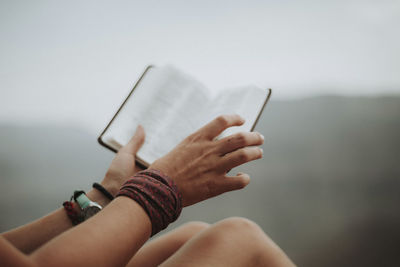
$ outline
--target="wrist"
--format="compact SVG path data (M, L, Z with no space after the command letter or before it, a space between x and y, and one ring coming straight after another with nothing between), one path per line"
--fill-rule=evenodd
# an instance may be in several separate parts
M182 209L182 202L181 195L176 185L171 178L154 169L148 169L138 173L134 176L126 181L121 188L117 196L124 196L130 198L139 204L147 214L152 224L152 236L165 228L179 217Z
M88 198L92 201L96 202L102 206L103 207L104 207L110 203L111 201L105 196L100 192L97 190L92 188L87 194L86 194Z
M116 181L116 179L114 178L110 178L106 176L100 183L111 195L115 197L124 181L121 178L121 181Z
M104 207L106 205L111 201L108 197L97 189L93 188L92 188L90 192L87 193L88 197L92 199L93 197L93 201L97 202ZM105 189L113 196L115 197L117 194L119 190L121 185L112 179L107 178L107 175L100 184Z

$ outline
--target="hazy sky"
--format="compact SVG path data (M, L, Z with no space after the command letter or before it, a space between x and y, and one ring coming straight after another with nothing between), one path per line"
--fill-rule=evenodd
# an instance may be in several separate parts
M96 133L103 128L145 67L150 63L158 65L170 63L191 74L213 89L254 83L260 86L274 88L274 98L301 97L318 94L370 95L400 92L400 1L277 1L204 1L32 1L0 0L0 121L21 121L27 123L47 122L63 124L68 122L82 125Z

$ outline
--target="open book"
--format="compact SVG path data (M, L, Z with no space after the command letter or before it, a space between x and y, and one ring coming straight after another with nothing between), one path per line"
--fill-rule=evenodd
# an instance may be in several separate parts
M99 143L115 152L127 143L133 135L139 123L143 126L146 134L145 143L137 154L137 162L143 167L148 167L152 162L161 157L171 150L186 137L219 115L236 113L246 119L245 125L230 128L223 132L219 138L241 131L252 131L261 113L271 94L271 89L263 89L253 86L249 86L222 90L219 94L210 90L190 76L171 66L158 67L150 65L145 71L108 125L98 139Z

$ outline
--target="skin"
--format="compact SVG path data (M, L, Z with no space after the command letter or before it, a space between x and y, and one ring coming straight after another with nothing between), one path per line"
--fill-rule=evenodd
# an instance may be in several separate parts
M279 247L265 234L260 227L253 222L243 218L228 218L217 223L200 232L192 238L173 255L159 266L164 267L191 266L195 267L214 266L228 266L232 267L255 266L269 266L278 267L295 266Z
M39 221L2 235L0 239L0 266L124 266L129 262L135 266L135 256L132 260L132 254L146 258L150 251L158 248L164 253L161 260L179 258L182 253L173 253L182 250L188 251L185 255L193 250L181 244L168 251L162 250L166 243L159 240L152 242L140 249L150 236L151 230L151 223L148 216L139 204L126 197L118 197L106 206L102 211L83 223L72 228L64 213L60 210ZM187 206L228 191L240 189L246 186L250 181L248 175L240 173L235 176L227 176L227 172L234 167L262 157L262 150L257 147L263 143L263 137L257 133L242 133L216 140L217 136L228 127L242 125L245 121L237 115L226 115L217 118L184 140L172 151L152 164L150 168L157 169L174 179L182 195L183 206ZM115 194L122 183L137 170L134 166L134 156L144 140L143 128L139 127L134 137L117 155L113 161L102 183L107 188ZM93 199L97 197L105 199L97 192L91 191ZM45 225L49 226L52 230L43 230ZM38 239L31 242L25 239ZM22 252L33 252L28 255Z
M210 225L206 223L202 222L189 222L161 236L146 243L135 255L130 261L127 265L127 267L154 267L158 266L162 263L177 251L189 240L204 230L210 227Z
M21 251L25 253L30 253L56 236L73 227L73 226L64 209L61 208L33 222L4 233L1 235L6 239L14 246ZM135 164L135 155L142 145L145 138L143 127L139 126L128 144L119 150L112 162L101 183L107 190L115 196L123 183L130 177L140 170ZM110 201L102 194L98 190L92 189L86 194L90 199L98 203L104 208Z
M262 135L256 132L238 133L219 140L215 140L216 137L229 127L242 125L245 121L239 115L228 115L218 117L213 121L202 128L185 139L174 149L161 159L155 161L149 168L157 169L174 179L182 195L183 206L188 206L209 198L216 196L225 192L244 188L250 182L250 178L247 174L239 173L235 176L228 176L227 173L233 168L253 160L260 159L263 153L262 149L256 146L263 144L264 139Z

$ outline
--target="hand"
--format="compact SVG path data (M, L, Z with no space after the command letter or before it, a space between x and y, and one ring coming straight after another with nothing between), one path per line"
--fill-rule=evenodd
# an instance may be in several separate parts
M136 173L143 170L135 165L135 156L137 152L144 143L145 135L143 127L139 125L136 130L135 134L128 143L128 144L121 148L113 159L104 179L101 183L111 194L115 196L122 185L125 181Z
M256 146L263 144L264 139L261 134L254 132L245 132L237 133L219 140L214 139L226 129L233 126L239 126L244 123L244 119L237 115L225 115L218 117L202 128L182 141L176 148L163 157L155 161L149 168L156 169L171 177L177 185L182 195L182 206L188 206L211 197L221 194L225 192L244 188L250 181L248 174L240 173L231 177L227 176L227 172L235 167L250 161L258 159L262 157L262 149Z

